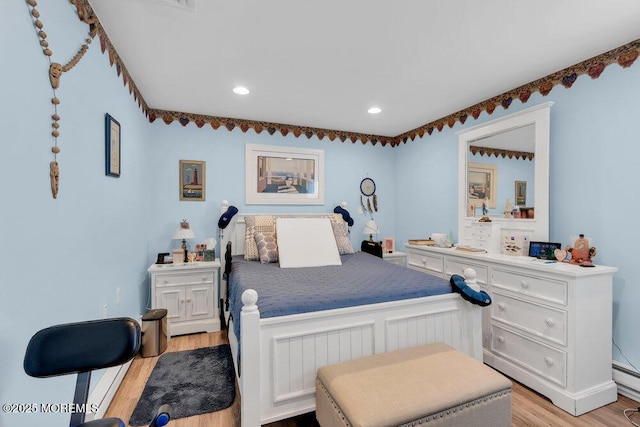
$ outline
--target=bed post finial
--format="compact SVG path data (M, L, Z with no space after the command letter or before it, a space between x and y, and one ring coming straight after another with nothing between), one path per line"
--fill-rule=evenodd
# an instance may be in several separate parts
M256 304L258 299L258 295L256 291L252 289L248 289L242 293L242 298L243 306L242 311L249 312L256 311L258 308Z
M480 288L476 281L477 274L474 268L466 268L463 272L465 279L465 283L472 289L479 292Z
M347 207L347 203L346 201L342 201L340 204L340 206L344 209L348 208Z

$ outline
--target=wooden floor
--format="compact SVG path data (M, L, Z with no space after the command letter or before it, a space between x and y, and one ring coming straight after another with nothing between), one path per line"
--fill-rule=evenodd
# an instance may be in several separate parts
M623 410L629 408L638 408L640 403L623 396L618 395L618 401L578 417L574 417L555 406L547 399L514 381L512 397L512 426L551 426L555 427L574 426L631 426L631 422L624 417ZM134 360L106 413L106 417L119 417L128 422L158 357L142 358L137 356ZM195 427L240 426L240 417L239 394L236 389L236 400L230 408L213 413L170 421L169 427ZM206 333L175 337L169 341L167 352L180 351L228 343L225 332ZM318 426L312 413L270 424L267 427L303 427ZM640 413L632 416L635 423L640 425Z

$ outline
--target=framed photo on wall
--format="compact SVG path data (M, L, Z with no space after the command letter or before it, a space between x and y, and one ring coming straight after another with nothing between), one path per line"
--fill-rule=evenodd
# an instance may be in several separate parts
M517 206L526 206L526 192L527 182L525 181L515 181L515 192L514 190L515 197L515 201Z
M477 209L486 199L487 208L496 208L496 202L497 170L497 166L488 164L476 163L468 163L467 177L468 193L468 204L473 203Z
M279 204L302 205L324 204L324 151L320 150L266 145L246 144L245 174L246 178L245 197L246 204Z
M105 116L105 173L107 176L118 177L120 176L121 166L121 130L119 122L107 113Z
M180 201L205 201L206 189L206 161L184 160L179 160L180 190Z

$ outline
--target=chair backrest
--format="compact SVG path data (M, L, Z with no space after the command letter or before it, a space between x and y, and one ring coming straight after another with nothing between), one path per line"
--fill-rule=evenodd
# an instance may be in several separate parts
M373 241L369 240L363 240L361 244L361 251L364 252L368 253L381 258L383 257L383 254L382 245L378 242Z
M48 377L76 373L81 373L123 364L133 358L139 350L141 341L141 327L133 318L111 318L52 326L39 331L31 339L27 347L24 362L24 369L27 374L33 377Z

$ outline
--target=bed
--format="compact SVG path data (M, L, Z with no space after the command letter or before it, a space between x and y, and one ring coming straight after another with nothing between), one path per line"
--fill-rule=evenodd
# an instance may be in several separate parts
M401 270L411 271L409 281L414 281L417 275L429 282L436 290L432 296L423 296L412 282L405 292L404 286L388 284L374 290L369 278L359 282L353 277L343 281L337 288L352 289L350 296L357 300L354 305L339 299L317 312L316 297L299 297L296 286L307 283L309 272L307 268L279 268L278 264L244 260L247 229L251 233L256 215L239 214L234 217L222 236L223 248L230 242L232 263L229 273L228 310L225 314L241 397L241 417L243 426L257 426L313 411L315 407L315 372L321 366L417 345L441 341L482 361L481 326L481 308L463 300L443 279L413 271L365 253L340 254L340 265L330 266L329 270L346 271L363 260L366 265L382 265L390 270L387 275L396 278ZM279 272L288 275L295 271L308 276L297 285L289 277L277 279L288 284L277 287L277 292L270 291L262 278ZM271 294L292 295L291 304L276 307ZM294 215L276 214L277 217L327 218L334 214ZM248 281L239 286L235 279L252 268ZM390 296L384 292L391 287L402 290ZM223 282L221 292L225 299L227 285ZM262 277L252 284L250 276ZM338 222L339 215L331 219L332 225ZM349 300L349 292L343 292Z

